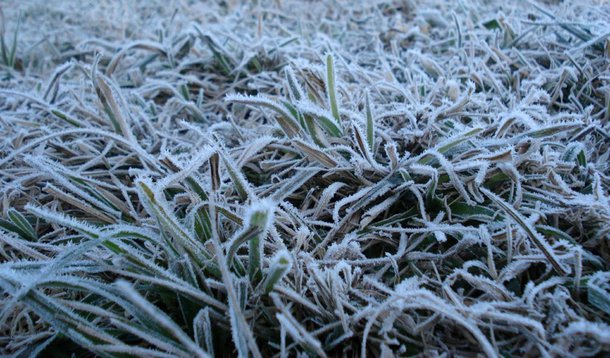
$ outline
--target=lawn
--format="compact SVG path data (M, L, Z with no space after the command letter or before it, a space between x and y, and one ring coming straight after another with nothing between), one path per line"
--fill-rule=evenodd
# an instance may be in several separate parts
M0 355L12 357L231 357L524 356L565 357L610 355L610 5L604 0L563 1L419 0L117 1L3 0L0 10Z

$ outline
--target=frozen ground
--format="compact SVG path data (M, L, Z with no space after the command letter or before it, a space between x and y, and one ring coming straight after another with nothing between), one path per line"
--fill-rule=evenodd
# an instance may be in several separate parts
M11 356L277 356L429 356L446 353L456 356L594 356L610 351L610 170L608 166L610 137L610 6L607 1L267 1L252 2L3 0L0 57L0 354Z

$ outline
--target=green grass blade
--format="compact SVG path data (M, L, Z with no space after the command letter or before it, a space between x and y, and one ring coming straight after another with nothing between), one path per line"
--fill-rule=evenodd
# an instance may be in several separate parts
M326 58L327 79L326 84L327 91L327 95L331 110L333 116L338 125L341 126L341 118L340 116L337 95L335 76L334 60L332 55L328 54Z

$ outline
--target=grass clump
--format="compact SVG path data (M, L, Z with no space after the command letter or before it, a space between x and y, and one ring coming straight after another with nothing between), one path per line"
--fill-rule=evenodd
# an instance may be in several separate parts
M58 38L40 39L32 30L34 21L44 28L72 11L62 5L49 12L23 5L19 40L29 49L28 68L3 67L1 97L0 185L2 216L0 223L0 353L13 356L61 355L138 356L324 356L503 355L593 356L610 350L608 248L610 228L607 28L601 5L490 4L482 1L420 3L385 1L364 4L280 2L274 4L174 3L171 9L152 0L125 11L117 5L94 5ZM118 10L124 12L124 28L105 19Z

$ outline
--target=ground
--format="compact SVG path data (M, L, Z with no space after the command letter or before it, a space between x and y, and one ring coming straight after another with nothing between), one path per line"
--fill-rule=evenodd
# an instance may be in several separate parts
M300 1L6 1L1 1L0 88L0 354L10 356L327 356L474 356L595 356L610 352L610 170L608 166L610 138L610 6L607 1Z

